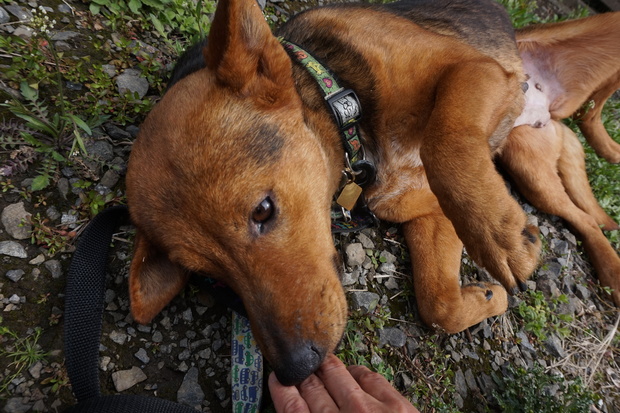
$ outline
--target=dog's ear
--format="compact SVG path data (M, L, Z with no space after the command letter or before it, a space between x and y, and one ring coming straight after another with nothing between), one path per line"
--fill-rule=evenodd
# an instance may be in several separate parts
M149 322L183 289L189 277L189 273L178 265L170 261L166 255L155 249L138 231L134 245L134 254L130 268L129 281L129 286L132 316L137 322L144 324Z
M271 94L276 94L293 85L292 72L290 59L277 39L272 32L255 0L219 0L211 27L207 45L203 51L207 68L214 72L218 81L236 91L253 92L249 88L254 86L253 90L260 90L263 94L266 89L276 89Z

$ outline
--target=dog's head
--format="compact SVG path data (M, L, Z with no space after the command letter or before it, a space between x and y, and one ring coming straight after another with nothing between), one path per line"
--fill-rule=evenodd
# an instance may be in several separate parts
M148 116L133 147L127 175L127 194L132 220L137 228L134 255L130 272L130 294L133 317L139 322L147 323L182 289L191 273L203 274L225 282L242 298L259 344L283 384L297 384L317 369L325 354L333 350L341 338L346 318L346 303L339 279L339 263L330 232L330 206L334 177L323 148L304 122L301 101L295 90L290 59L271 32L254 0L222 0L217 9L204 55L206 67L187 76L171 88Z

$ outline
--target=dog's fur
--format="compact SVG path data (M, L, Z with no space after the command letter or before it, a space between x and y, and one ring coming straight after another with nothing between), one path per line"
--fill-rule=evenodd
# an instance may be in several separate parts
M538 208L565 217L581 235L603 283L615 289L614 299L620 303L620 260L596 225L616 226L596 204L585 178L583 154L573 134L557 120L572 114L589 98L598 105L583 117L582 128L601 153L617 163L620 152L600 130L599 108L619 83L619 13L518 32L519 50L507 15L494 1L420 0L380 6L343 5L318 8L295 16L278 33L309 51L358 94L365 114L360 126L366 152L378 168L377 182L364 192L370 207L380 219L401 223L412 257L415 291L421 317L427 323L455 333L507 309L507 294L522 286L537 265L540 246L536 227L531 226L494 167L493 156L498 153L520 188ZM138 322L149 322L183 287L192 271L227 282L243 299L259 344L284 384L298 383L314 371L341 339L348 310L339 279L340 262L330 235L330 205L340 181L345 158L340 135L313 80L302 67L294 63L271 32L254 0L220 0L202 59L192 60L147 118L133 147L127 178L128 201L137 232L130 278L131 311ZM459 270L463 243L474 260L502 284L477 283L460 287ZM600 65L590 60L591 53L600 56ZM526 95L523 91L526 80L533 84ZM526 99L535 103L524 109Z

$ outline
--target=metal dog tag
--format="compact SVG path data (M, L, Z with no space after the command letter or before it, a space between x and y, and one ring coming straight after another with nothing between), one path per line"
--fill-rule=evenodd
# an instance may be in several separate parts
M336 201L339 205L348 210L352 210L360 196L362 192L362 188L354 182L348 182L344 187L341 192Z

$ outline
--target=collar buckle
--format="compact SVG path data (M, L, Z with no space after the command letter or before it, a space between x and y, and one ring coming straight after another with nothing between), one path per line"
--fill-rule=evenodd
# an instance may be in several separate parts
M331 109L340 130L344 131L356 125L362 118L361 105L357 96L353 90L342 88L326 96L325 99Z

